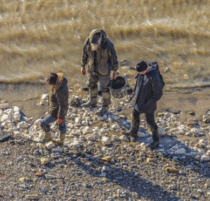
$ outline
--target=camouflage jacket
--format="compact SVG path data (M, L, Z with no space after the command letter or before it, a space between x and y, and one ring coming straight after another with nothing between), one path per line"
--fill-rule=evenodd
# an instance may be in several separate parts
M58 77L58 78L57 82L53 85L50 86L49 95L49 114L56 118L60 117L65 118L68 108L68 88L67 84L68 82L66 78L64 78L62 73L57 73Z
M95 30L95 33L100 32L101 32L102 36L102 43L100 47L95 51L92 51L91 48L90 42L92 36L93 38L94 32L91 32L90 36L87 38L83 46L82 59L81 58L82 66L83 67L87 66L88 70L89 71L93 71L100 74L101 75L105 75L109 74L111 70L115 71L118 70L118 62L117 57L113 43L107 38L106 37L106 33L102 30Z

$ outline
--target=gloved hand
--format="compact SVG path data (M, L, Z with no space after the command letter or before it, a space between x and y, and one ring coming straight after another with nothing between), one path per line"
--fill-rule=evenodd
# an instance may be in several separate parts
M57 120L57 121L59 124L63 124L64 122L62 118L63 117L59 117Z
M85 67L81 67L81 71L84 76L86 74L86 70Z
M119 73L120 72L114 71L113 74L113 79L116 79L118 77Z

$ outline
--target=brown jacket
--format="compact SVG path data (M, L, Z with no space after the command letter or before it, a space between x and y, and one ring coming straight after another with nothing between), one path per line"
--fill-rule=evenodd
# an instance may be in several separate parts
M115 71L118 70L118 62L116 53L114 47L113 43L107 38L106 37L106 33L102 30L94 30L96 31L92 31L90 35L86 40L83 46L82 59L81 58L82 66L83 67L87 66L88 70L89 71L93 71L100 74L101 75L105 75L109 74L111 70ZM90 41L94 34L101 32L102 36L102 43L100 47L95 51L92 51L91 48Z
M53 116L54 118L58 118L60 117L65 118L68 108L68 88L67 84L68 82L66 78L64 78L62 73L57 73L58 77L58 79L55 85L50 86L49 97L49 114Z

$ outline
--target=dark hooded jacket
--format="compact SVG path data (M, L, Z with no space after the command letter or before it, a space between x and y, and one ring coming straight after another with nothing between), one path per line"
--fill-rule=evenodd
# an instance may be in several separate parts
M62 117L60 118L65 118L68 108L68 88L67 84L68 82L66 78L65 77L64 78L62 73L57 73L58 77L58 78L57 82L53 85L50 86L49 97L49 114L53 116L53 117L57 119L57 118Z
M116 53L114 47L113 43L107 38L106 37L106 33L102 30L101 30L96 29L91 32L89 37L86 40L83 46L82 59L81 58L82 66L83 67L87 66L88 70L89 71L93 71L101 75L105 75L109 74L111 70L115 71L118 70L118 62ZM91 44L90 42L94 34L96 34L97 33L101 33L102 37L102 41L100 46L96 51L92 51L91 48Z
M163 93L163 86L160 79L159 70L156 66L152 66L147 73L143 75L139 74L136 77L136 84L134 90L134 94L132 100L135 104L134 109L141 113L154 113L157 108L157 102L161 97Z

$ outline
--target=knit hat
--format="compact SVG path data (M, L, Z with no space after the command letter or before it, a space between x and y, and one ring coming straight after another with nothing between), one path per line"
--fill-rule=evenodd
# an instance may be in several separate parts
M58 76L56 73L51 73L48 78L47 81L49 84L55 84L57 80Z
M136 68L137 71L140 72L145 71L146 70L148 66L146 62L142 60L141 62L137 63Z

